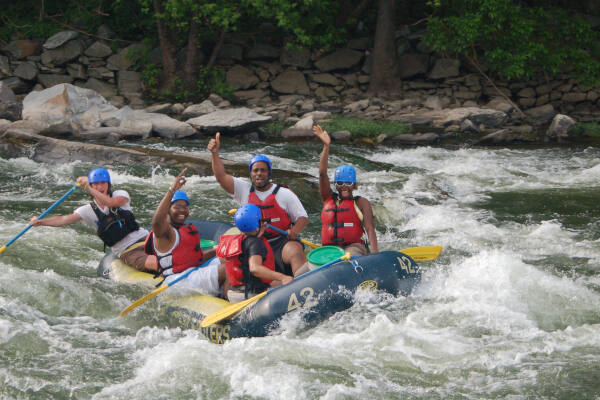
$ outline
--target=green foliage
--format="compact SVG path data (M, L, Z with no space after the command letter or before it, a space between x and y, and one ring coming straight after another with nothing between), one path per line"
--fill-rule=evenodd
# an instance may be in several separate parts
M111 28L118 37L130 40L135 40L154 35L155 30L153 18L147 17L140 17L139 9L136 0L118 0L111 2L96 0L21 0L2 5L2 13L0 13L0 42L8 42L15 39L47 38L60 31L64 30L75 29L85 33L95 34L99 26L104 24Z
M410 131L410 127L400 122L392 121L377 121L346 117L342 116L338 116L329 121L323 121L322 125L324 129L331 133L338 131L346 130L351 132L353 137L358 138L374 138L383 133L389 136L395 136L399 134L405 133Z
M600 82L600 69L598 41L600 36L590 28L589 24L580 16L567 14L565 10L549 6L545 7L528 7L517 1L509 0L436 0L430 3L434 10L434 14L428 21L428 31L425 38L427 44L436 51L454 53L467 56L480 61L501 77L509 80L514 79L529 78L536 74L543 73L549 76L553 76L570 69L581 82L594 85Z
M576 125L573 129L573 136L585 136L597 138L600 138L600 124L596 122L590 122L588 123L580 123Z
M261 127L261 129L267 136L272 137L279 137L280 133L285 129L289 127L289 124L286 124L284 121L280 120L273 120Z

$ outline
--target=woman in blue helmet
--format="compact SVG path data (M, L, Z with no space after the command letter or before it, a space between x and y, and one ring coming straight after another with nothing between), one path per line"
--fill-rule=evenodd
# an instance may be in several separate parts
M269 242L263 237L266 230L266 223L261 221L261 211L259 207L253 204L244 204L235 213L234 220L236 227L243 233L235 235L222 235L217 250L217 256L224 260L228 280L230 287L227 293L228 300L232 303L236 303L262 292L270 287L286 284L292 281L292 277L276 271L274 254Z
M57 227L75 223L81 220L86 223L97 227L97 234L103 241L123 262L141 271L157 271L157 257L145 254L143 247L143 242L149 232L138 225L132 211L129 194L123 190L117 190L113 191L109 173L105 168L98 168L89 171L88 176L79 176L76 181L89 193L93 201L76 209L72 214L39 219L35 217L31 217L30 224L34 226L50 226Z
M322 226L321 235L323 245L334 245L342 247L353 255L364 255L370 252L374 253L378 252L378 245L374 225L374 219L371 204L366 198L359 196L353 196L353 191L357 188L355 168L348 165L343 165L336 168L334 176L334 182L337 192L332 191L328 175L328 159L331 140L327 132L318 125L313 126L313 133L323 142L323 149L320 157L319 170L319 188L322 201L324 205L322 210L321 217ZM362 239L364 231L367 235L368 243Z
M157 208L152 219L152 230L145 243L145 251L157 257L159 266L158 273L165 277L165 284L176 278L187 269L197 266L214 257L215 249L203 251L201 247L201 239L197 228L192 224L185 223L189 215L189 199L186 193L180 190L187 183L184 175L188 168L185 168L177 177L162 199ZM215 259L204 267L197 269L177 287L197 290L210 295L217 296L221 294L221 287L225 281L225 267L221 265L219 259Z

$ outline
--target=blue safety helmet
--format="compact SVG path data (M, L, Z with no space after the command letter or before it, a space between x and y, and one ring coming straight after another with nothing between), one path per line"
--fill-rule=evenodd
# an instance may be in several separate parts
M258 230L260 226L261 212L260 208L254 204L247 203L240 207L236 212L234 216L234 221L236 226L240 231L244 233L251 232Z
M180 200L184 200L189 206L190 203L188 197L185 192L181 191L182 190L179 190L175 191L171 200L171 204L172 204L176 201Z
M110 178L109 172L106 169L102 168L97 168L90 171L89 170L88 176L88 180L89 184L101 182L106 182L111 183Z
M272 169L271 163L269 158L266 156L261 154L257 154L250 160L249 165L249 169L251 172L253 164L260 161L265 162L268 166L269 171L269 175L271 175Z
M334 176L334 182L347 182L356 183L356 173L355 169L351 166L347 165L343 165L336 168Z

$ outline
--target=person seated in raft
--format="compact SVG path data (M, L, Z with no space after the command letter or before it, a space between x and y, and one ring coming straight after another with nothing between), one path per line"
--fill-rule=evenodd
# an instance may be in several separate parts
M253 204L245 204L238 209L234 216L235 225L243 233L235 235L222 235L217 250L217 257L224 259L225 266L230 287L227 294L230 303L236 303L262 292L268 288L291 282L293 277L276 271L273 251L269 243L264 237L266 230L266 223L261 221L261 211L259 207Z
M90 170L87 176L79 176L76 181L88 192L93 201L76 209L72 214L39 219L34 216L29 223L33 226L48 226L57 227L72 224L81 220L90 225L97 227L97 234L108 247L126 264L140 271L149 271L153 272L157 270L157 257L145 254L143 247L144 240L148 234L147 230L139 226L135 219L130 202L130 195L124 190L113 190L109 173L104 167Z
M208 142L208 148L212 156L212 169L216 179L224 190L233 195L239 205L250 203L257 205L262 210L262 218L268 223L288 233L286 236L267 228L265 234L274 252L277 270L285 274L297 276L309 270L308 264L303 245L296 240L308 224L308 215L298 197L289 189L271 182L272 168L269 158L260 154L253 157L249 163L249 171L251 183L228 174L219 155L220 141L220 132Z
M201 246L201 239L197 228L192 224L184 224L189 215L189 199L186 193L180 190L186 184L185 174L187 167L177 177L160 202L152 218L152 229L145 242L145 252L158 258L158 273L165 277L164 283L168 284L181 273L189 268L197 266L214 257L216 252L214 248L203 252ZM188 276L178 287L185 287L215 296L219 296L226 277L225 268L216 257L207 265L198 269Z
M333 245L342 247L352 255L364 255L370 252L374 253L378 252L378 245L374 225L374 219L371 204L366 198L359 196L353 196L353 192L357 187L355 170L352 166L344 165L337 167L334 174L334 182L337 192L332 191L328 175L328 161L331 139L327 132L318 125L313 126L313 133L323 142L323 149L320 157L319 168L319 189L323 207L321 214L322 229L321 238L323 245ZM368 238L368 242L362 240L365 230Z

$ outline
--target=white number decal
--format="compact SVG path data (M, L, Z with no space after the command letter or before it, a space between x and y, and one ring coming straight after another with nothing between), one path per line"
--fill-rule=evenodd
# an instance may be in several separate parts
M300 294L303 298L303 303L299 300L295 293L292 293L289 299L288 306L287 310L288 312L301 307L309 308L313 307L319 303L314 297L314 291L311 287L306 287L300 290Z
M399 262L402 269L411 274L415 273L415 270L412 268L410 260L405 256L401 256L403 257L397 257L397 259Z

